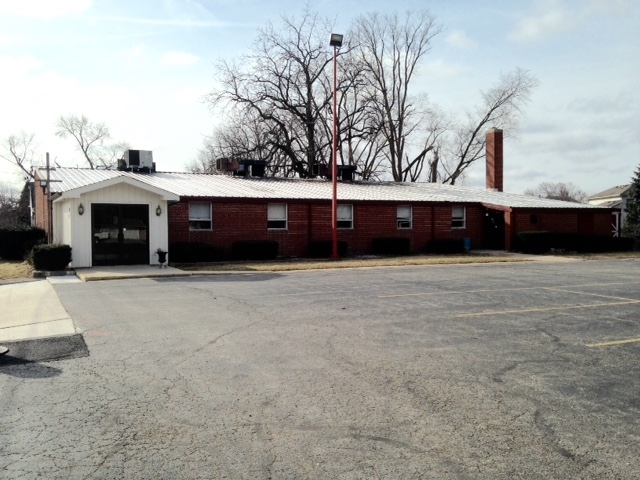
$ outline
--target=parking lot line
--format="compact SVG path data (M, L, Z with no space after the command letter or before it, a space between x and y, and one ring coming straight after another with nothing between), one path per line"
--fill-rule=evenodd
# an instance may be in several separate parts
M633 299L624 297L615 296L598 294L585 292L581 292L573 291L558 287L545 287L546 290L556 291L576 294L581 295L594 296L598 297L614 299L633 302L638 300Z
M377 298L394 298L403 297L420 296L441 295L445 294L448 295L463 294L478 293L488 293L498 291L513 291L534 290L538 290L546 287L522 287L520 288L492 289L467 290L463 291L444 291L428 292L414 293L400 294L378 295Z
M517 313L527 313L564 310L590 308L636 304L640 304L640 300L631 300L633 301L616 302L579 305L575 305L555 307L520 309L497 311L490 311L471 313L465 313L456 315L456 317L471 317L478 316L499 315Z
M550 287L538 286L511 288L489 289L470 290L460 291L446 291L424 292L410 293L394 294L378 295L377 298L395 298L402 297L423 296L449 294L487 293L488 292L501 291L515 291L538 290L544 289L549 290L559 290L567 288L573 288L571 289L590 287L622 285L628 286L634 284L640 284L637 280L636 282L622 282L600 283L593 283L578 285L560 285L556 287ZM590 294L583 292L572 292L566 291L570 293L578 293L588 295L598 295L596 294ZM621 297L612 297L601 295L600 296L611 298L623 298ZM624 299L628 301L633 299Z
M634 338L632 339L627 339L615 341L603 342L591 344L587 344L584 346L591 348L611 346L626 344L635 343L640 343L640 338Z

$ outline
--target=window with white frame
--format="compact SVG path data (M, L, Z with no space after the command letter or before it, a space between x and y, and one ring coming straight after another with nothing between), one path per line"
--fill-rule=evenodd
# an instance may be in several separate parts
M466 208L463 206L452 206L452 217L451 228L466 228Z
M191 202L189 205L189 229L193 231L212 230L212 207L211 203L201 203Z
M268 229L287 229L287 204L268 204Z
M397 206L397 229L412 229L412 206Z
M337 227L341 229L353 229L353 205L337 205Z

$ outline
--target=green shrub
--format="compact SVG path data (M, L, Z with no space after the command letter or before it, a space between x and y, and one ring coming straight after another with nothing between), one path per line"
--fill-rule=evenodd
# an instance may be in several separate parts
M382 237L380 238L374 238L372 243L373 249L373 253L377 255L409 255L410 251L410 238L394 237L386 238Z
M425 249L426 253L453 254L458 253L462 253L465 251L464 247L464 243L463 239L433 239L428 241Z
M0 228L0 257L6 260L24 260L35 245L42 243L46 241L46 233L43 229L35 227L14 226L12 227Z
M531 232L520 232L516 235L516 239L514 249L524 253L539 254L548 252L552 248L553 238L551 232L545 231L535 231Z
M279 246L278 242L267 240L246 240L244 241L237 241L232 244L232 257L237 260L269 260L277 258L278 254Z
M169 260L173 263L186 263L209 262L215 262L224 259L224 253L223 249L206 243L188 242L178 242L169 245Z
M43 245L36 245L32 250L29 257L29 261L33 266L35 270L53 271L65 269L72 260L70 245L58 244Z
M588 253L594 253L628 251L633 249L634 240L630 238L611 237L603 235L585 235L570 233L566 233L548 232L544 231L542 232L520 232L516 236L515 250L525 253L534 254L542 254L547 253L552 249L560 250L569 252Z
M316 241L309 244L309 256L315 258L328 258L332 256L333 250L333 241ZM339 257L343 257L347 256L348 247L348 243L345 241L338 241L338 253Z

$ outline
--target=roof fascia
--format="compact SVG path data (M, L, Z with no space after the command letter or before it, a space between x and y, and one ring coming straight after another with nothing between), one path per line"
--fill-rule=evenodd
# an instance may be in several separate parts
M180 196L167 191L147 184L136 179L124 176L120 176L108 179L80 187L75 188L64 192L58 200L66 198L80 198L82 194L109 187L124 183L129 185L158 195L162 197L162 199L169 201L176 201L180 200Z

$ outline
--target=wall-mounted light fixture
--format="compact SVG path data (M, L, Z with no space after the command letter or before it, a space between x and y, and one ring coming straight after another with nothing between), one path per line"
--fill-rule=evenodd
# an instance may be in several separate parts
M81 203L78 207L78 213L81 217L83 215L85 210L83 205Z
M160 205L158 205L155 212L157 216L160 216L162 213L162 209L161 209Z

